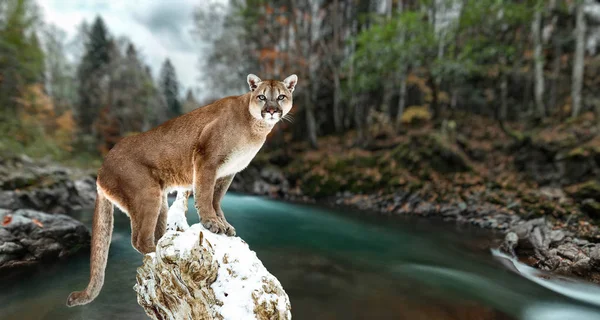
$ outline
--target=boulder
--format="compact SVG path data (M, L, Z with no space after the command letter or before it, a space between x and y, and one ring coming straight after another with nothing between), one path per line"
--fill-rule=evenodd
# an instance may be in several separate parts
M186 205L177 203L184 201L185 197L178 197L169 210L169 222L173 223L178 222L177 226L168 226L168 232L158 242L156 252L145 256L142 266L138 268L137 283L134 288L138 295L138 301L151 319L282 319L291 319L291 307L289 299L278 280L268 272L256 255L241 238L214 234L207 230L199 223L188 228L184 221Z
M575 275L597 281L593 279L599 279L600 265L600 245L591 243L587 240L575 238L570 232L558 229L552 230L552 224L548 222L543 218L539 218L520 223L512 227L501 246L501 251L518 256L530 256L533 254L536 258L538 267L545 270L571 275Z
M15 158L12 162L5 159L0 161L0 207L14 210L24 208L32 209L50 213L67 213L84 208L93 207L96 195L96 188L94 176L79 170L46 163L36 163L29 159Z
M0 208L0 270L21 266L32 265L44 261L50 261L60 259L74 254L83 248L90 246L90 234L86 227L78 221L70 217L59 214L52 215L37 211L24 209L13 211Z

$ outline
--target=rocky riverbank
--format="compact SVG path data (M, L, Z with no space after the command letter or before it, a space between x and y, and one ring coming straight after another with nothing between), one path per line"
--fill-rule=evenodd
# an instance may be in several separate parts
M20 156L0 157L0 208L15 210L24 208L37 210L49 213L69 213L79 209L93 207L96 195L95 176L88 171L64 167L51 162L37 160L35 161L21 154Z
M41 160L33 160L23 155L18 156L5 156L0 159L0 270L4 275L9 271L20 270L25 266L66 258L89 246L90 234L87 228L80 222L66 215L77 210L93 207L96 195L95 177L88 172L59 165Z
M356 147L352 133L342 137L325 137L320 139L321 149L311 150L303 143L288 142L285 148L265 147L245 170L236 176L229 190L298 202L314 202L336 206L346 206L387 215L414 215L441 218L501 232L507 238L497 243L508 253L515 254L528 264L547 270L575 275L600 282L600 231L598 224L600 209L600 132L592 115L586 114L579 118L556 126L549 125L536 131L510 134L488 118L464 119L469 125L462 125L459 117L453 130L435 130L430 123L407 128L399 135L389 134L390 129L372 133L373 137L367 146ZM94 177L83 171L61 167L50 163L35 162L25 156L0 159L0 208L30 208L53 213L65 213L84 207L92 207L95 195Z
M287 148L264 149L252 163L251 167L237 175L231 190L293 201L314 202L337 206L347 206L388 215L411 215L440 217L448 221L471 224L506 234L506 239L497 243L507 252L516 255L528 264L542 269L581 277L600 283L600 232L598 227L600 192L599 176L600 136L592 116L588 114L563 125L510 136L495 123L487 119L464 119L471 123L462 127L459 119L455 131L438 132L427 124L414 128L406 128L402 135L390 136L374 133L375 137L368 146L359 148L353 145L353 136L321 138L319 150L309 150L305 144L288 142Z
M340 193L328 198L315 198L304 195L297 188L289 194L282 190L289 190L289 182L283 188L260 175L256 177L253 183L242 188L237 185L232 189L241 192L298 202L319 203L330 206L352 207L357 209L375 212L387 215L416 215L426 217L441 217L446 221L473 225L505 234L505 239L494 244L503 251L519 258L525 263L540 269L583 278L600 284L600 244L586 239L588 237L579 237L577 232L572 231L563 224L544 217L531 219L514 214L496 205L488 203L467 205L466 203L457 205L437 203L421 199L416 193L391 196L382 196L377 194L365 195L355 195L348 192ZM398 208L390 211L390 207ZM269 171L277 170L270 167Z
M48 214L38 211L23 209L13 211L0 208L0 271L4 271L18 267L29 266L44 262L65 258L76 253L83 248L89 247L90 241L90 233L82 223L68 216L60 214Z

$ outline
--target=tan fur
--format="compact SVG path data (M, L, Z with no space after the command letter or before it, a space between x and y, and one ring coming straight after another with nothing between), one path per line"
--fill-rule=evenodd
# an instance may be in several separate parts
M167 211L167 192L175 188L193 190L195 205L203 225L212 232L235 235L235 230L225 219L220 203L236 173L244 169L262 146L275 123L292 109L292 93L298 80L294 74L283 81L268 80L264 81L253 75L249 75L247 80L251 91L243 95L225 98L166 122L147 132L122 139L107 155L98 173L97 183L98 193L93 222L90 267L90 282L85 290L71 293L67 302L68 306L87 304L97 297L102 286L113 225L113 204L128 214L131 220L132 234L132 244L136 250L143 254L154 252L158 241L166 231ZM277 100L283 94L284 100Z

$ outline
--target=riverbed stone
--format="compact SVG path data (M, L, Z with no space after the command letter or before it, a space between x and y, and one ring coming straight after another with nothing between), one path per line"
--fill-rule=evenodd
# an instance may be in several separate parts
M592 267L590 263L591 262L590 258L585 257L574 263L571 267L573 273L578 275L583 276L587 275L591 270Z
M591 261L590 262L593 267L597 270L600 271L600 245L595 245L595 247L590 250L590 257Z
M69 213L84 208L91 208L94 204L96 194L95 177L88 172L76 169L68 168L54 164L33 161L27 158L17 157L10 158L0 158L0 207L14 210L26 208L42 211L48 213Z
M89 247L90 235L86 227L77 220L62 214L49 214L33 210L23 209L14 211L0 208L0 221L4 222L0 227L0 270L9 269L20 266L32 265L44 261L51 261L72 255L84 248Z
M552 230L550 234L550 238L551 244L554 243L561 242L566 236L564 231L562 230Z
M574 244L572 243L566 243L559 246L558 247L558 255L564 258L566 258L572 261L576 261L578 257L580 251L578 247Z

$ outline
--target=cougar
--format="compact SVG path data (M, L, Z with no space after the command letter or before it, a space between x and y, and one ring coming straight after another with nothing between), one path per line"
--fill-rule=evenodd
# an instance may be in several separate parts
M97 195L93 219L89 284L85 290L71 293L67 301L68 306L87 304L96 298L102 288L113 227L113 211L115 205L130 217L132 233L131 237L132 245L139 253L146 254L155 251L157 241L165 234L168 208L167 195L171 190L192 191L202 225L212 232L235 236L235 229L226 220L220 204L236 173L247 167L264 143L269 132L292 108L292 94L299 79L294 74L282 81L270 80L263 81L251 73L246 79L251 91L239 96L227 97L168 121L149 131L122 139L106 156L97 176Z

